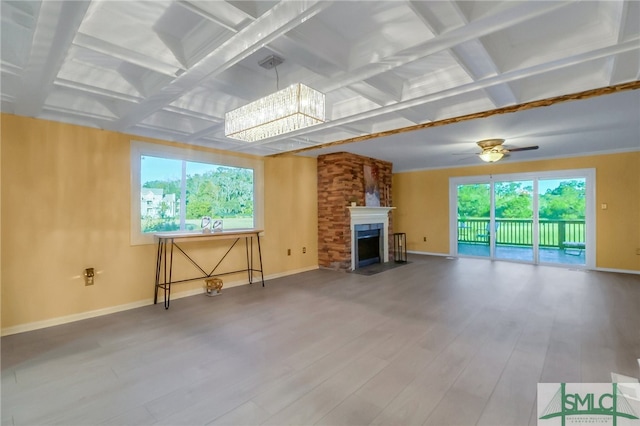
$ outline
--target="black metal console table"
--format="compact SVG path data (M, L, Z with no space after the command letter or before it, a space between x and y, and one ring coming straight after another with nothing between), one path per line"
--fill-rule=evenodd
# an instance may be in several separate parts
M158 240L154 300L154 304L157 304L159 288L164 290L164 304L165 310L169 308L170 301L171 285L177 283L197 280L243 272L247 272L249 284L253 284L253 272L259 272L262 284L264 288L264 278L259 235L263 230L230 231L203 233L186 232L182 233L159 233L154 235ZM207 273L203 268L195 262L177 242L184 243L207 240L220 240L227 239L233 241L229 248L211 271ZM219 266L239 241L244 238L245 242L247 265L246 269L224 272L216 272ZM202 273L196 277L172 281L174 247ZM254 237L257 242L259 267L254 268L253 251L253 241Z

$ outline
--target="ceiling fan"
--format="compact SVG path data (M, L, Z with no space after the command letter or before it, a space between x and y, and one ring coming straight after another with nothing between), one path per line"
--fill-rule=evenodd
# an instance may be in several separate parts
M482 152L478 154L481 159L486 162L496 162L503 158L503 156L513 152L533 150L537 150L539 146L532 146L516 148L507 148L502 145L505 140L503 139L486 139L477 142L477 144L482 150Z

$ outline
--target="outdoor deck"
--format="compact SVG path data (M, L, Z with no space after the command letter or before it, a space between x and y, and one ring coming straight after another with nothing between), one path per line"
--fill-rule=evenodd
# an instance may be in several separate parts
M491 221L485 218L466 218L458 220L458 254L464 256L490 257L489 240L496 237L496 247L495 258L499 259L529 262L533 262L532 236L534 232L533 219L494 219L495 230L489 233ZM541 219L538 224L537 234L539 239L539 262L549 264L585 265L585 220L551 220Z
M568 250L567 254L564 249L554 248L540 248L540 263L568 264L573 265L585 265L585 251ZM496 248L496 257L503 259L532 262L532 248L528 247L503 245L498 244ZM464 243L458 242L458 254L462 256L474 256L489 257L489 248L488 244L482 244Z

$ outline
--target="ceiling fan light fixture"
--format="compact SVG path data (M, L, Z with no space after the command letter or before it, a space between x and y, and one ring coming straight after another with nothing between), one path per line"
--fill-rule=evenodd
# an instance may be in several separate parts
M486 162L496 162L503 158L504 154L501 150L497 150L491 149L490 150L486 150L479 154L480 159Z

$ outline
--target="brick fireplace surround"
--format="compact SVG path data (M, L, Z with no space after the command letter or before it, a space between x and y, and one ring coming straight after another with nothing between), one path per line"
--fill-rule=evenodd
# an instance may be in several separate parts
M387 188L389 194L388 201L391 206L392 163L344 152L321 155L317 160L318 182L318 263L320 267L344 270L349 270L351 266L351 238L349 206L351 198L355 197L359 206L364 206L365 202L364 175L364 166L369 165L378 169L378 183L380 188ZM389 242L393 242L392 218L389 216L389 234L385 236ZM390 247L389 259L392 259L392 243ZM385 201L381 199L381 205L385 206Z

